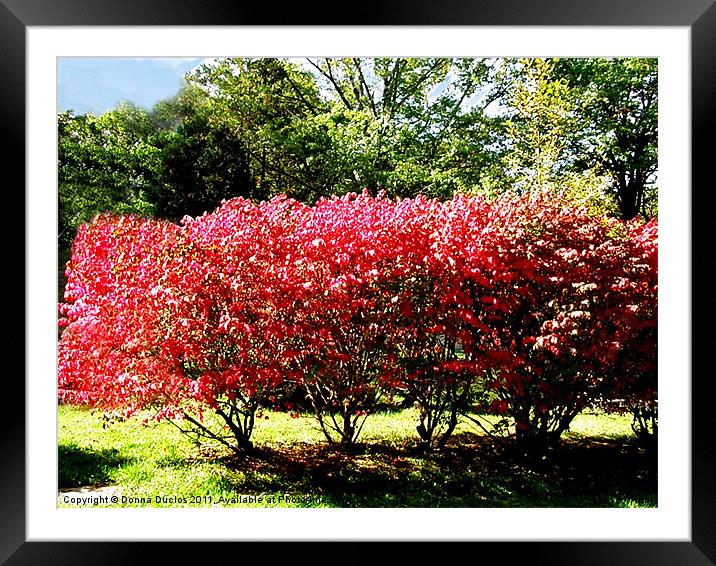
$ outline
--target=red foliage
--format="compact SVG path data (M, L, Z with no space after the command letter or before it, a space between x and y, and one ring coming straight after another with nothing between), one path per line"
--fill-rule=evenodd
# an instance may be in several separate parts
M170 272L174 260L169 252L178 242L179 230L172 224L137 218L100 215L91 224L80 227L73 245L72 256L66 269L67 281L64 303L60 305L60 325L65 326L59 346L59 397L65 401L90 404L106 409L125 408L128 414L142 407L153 405L166 406L170 411L183 386L181 378L156 355L156 345L160 340L158 318L164 298L157 292L166 273Z
M421 197L396 201L366 194L321 200L312 208L282 197L256 205L242 199L229 200L211 214L186 219L179 225L132 217L100 216L79 231L73 247L61 323L66 326L59 347L59 386L62 399L129 411L156 406L160 418L209 407L223 417L240 443L248 443L256 410L288 382L301 383L308 392L327 438L353 443L384 391L399 391L414 399L421 411L420 436L428 445L440 430L444 444L461 412L466 410L478 382L488 389L481 409L512 417L520 437L559 435L578 411L605 398L656 399L657 223L621 222L595 217L548 194L503 197L492 202L462 195L443 203Z
M635 386L636 375L656 366L656 336L640 333L641 346L637 347L635 335L643 325L656 328L656 221L646 231L633 223L626 226L617 220L591 216L586 209L571 205L545 193L522 198L507 196L493 203L495 236L493 244L499 252L499 268L489 275L493 289L491 299L493 312L485 311L475 316L497 333L502 354L492 359L488 388L509 407L503 411L514 419L518 438L548 442L556 440L581 410L601 399L611 399L627 388L644 396L648 390ZM639 311L645 300L650 306L645 310ZM641 320L633 315L641 311ZM624 364L632 365L627 372Z

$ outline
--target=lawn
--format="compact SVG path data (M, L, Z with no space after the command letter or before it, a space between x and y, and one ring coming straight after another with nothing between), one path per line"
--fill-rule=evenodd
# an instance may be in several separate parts
M526 459L513 452L504 440L490 438L468 424L460 425L445 452L425 456L416 451L416 416L412 409L378 414L368 418L358 449L350 455L328 447L311 416L293 418L287 413L266 411L253 434L257 453L241 459L220 448L196 445L168 422L143 426L141 417L109 422L101 412L65 405L58 407L59 507L78 507L78 498L102 496L96 505L110 507L381 507L655 507L657 503L656 455L644 451L633 442L629 417L609 414L584 414L577 417L561 446L544 459Z

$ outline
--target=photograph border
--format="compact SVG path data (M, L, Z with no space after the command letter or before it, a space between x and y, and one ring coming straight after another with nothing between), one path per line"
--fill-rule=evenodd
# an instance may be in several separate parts
M227 5L217 1L173 0L170 12L159 2L128 0L115 4L89 0L0 0L0 69L4 87L0 88L0 121L5 138L13 140L0 157L9 181L6 187L25 186L25 171L16 164L25 162L26 120L26 26L204 25L397 25L420 26L440 25L483 26L547 25L574 26L689 26L691 33L692 186L713 181L705 176L716 152L713 136L716 93L716 5L713 0L619 0L596 3L580 0L551 0L537 4L531 0L454 2L363 2L345 18L332 4L297 4L280 12L267 3L253 6ZM426 556L426 543L444 553L441 543L329 542L142 543L138 542L26 542L25 383L8 375L5 386L8 414L0 440L2 458L0 488L0 564L126 564L130 561L149 562L148 556L161 557L162 561L188 560L195 549L206 557L210 547L211 560L235 558L291 563L335 560L341 555L349 563L365 562L366 558L399 556L403 560ZM716 478L711 399L712 379L702 373L692 381L692 460L691 541L687 542L623 542L601 541L567 542L460 542L464 549L482 560L493 558L510 563L524 560L548 564L714 564L716 560ZM696 345L707 337L693 332L691 352L701 351ZM696 221L692 213L692 242L705 240L694 236L694 228L709 224ZM321 546L319 552L305 548L305 544ZM20 260L25 275L27 258ZM25 285L21 293L29 304ZM709 207L697 208L703 214Z

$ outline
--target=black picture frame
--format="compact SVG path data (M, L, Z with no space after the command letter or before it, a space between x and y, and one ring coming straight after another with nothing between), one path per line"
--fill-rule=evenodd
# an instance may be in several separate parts
M26 28L30 26L179 25L398 25L663 26L683 26L691 29L692 186L705 193L714 183L710 170L716 151L714 139L714 104L716 93L716 0L540 0L455 0L438 2L425 0L368 0L342 8L334 3L322 2L286 4L223 2L219 0L122 0L0 0L0 121L4 138L12 140L0 154L6 179L14 171L18 176L6 187L24 187L25 137L26 116L25 89ZM158 542L30 542L26 541L25 418L25 385L16 372L6 368L4 383L5 421L0 429L0 562L10 565L89 564L186 563L196 554L215 563L242 560L295 564L326 560L352 564L380 558L403 561L428 561L431 554L464 552L466 560L496 560L509 564L606 564L699 565L716 564L716 483L714 425L711 403L713 387L709 372L698 373L691 359L692 375L681 376L686 387L690 381L692 401L691 446L692 462L691 541L625 542L595 541L573 542L476 542L472 543L294 542L178 543ZM698 219L698 213L707 214L708 206L692 206L692 244L709 241L702 229L710 224ZM709 309L702 309L692 320L692 353L702 352L710 333L697 331L696 317L705 321ZM707 281L703 278L692 278L692 303L699 284ZM693 199L697 192L684 186L684 198ZM26 307L32 299L22 287ZM707 251L703 257L710 261L712 255ZM692 259L700 258L694 250Z

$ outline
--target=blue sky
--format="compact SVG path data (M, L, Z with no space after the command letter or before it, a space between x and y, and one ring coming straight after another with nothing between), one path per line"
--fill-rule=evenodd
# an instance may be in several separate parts
M124 101L149 109L158 101L171 97L179 91L182 78L187 71L194 68L202 62L202 58L58 58L58 89L57 106L59 111L72 110L77 114L85 113L100 114Z
M57 107L58 111L72 110L77 114L89 113L98 115L126 101L150 110L157 102L171 97L178 93L182 83L182 78L186 72L211 59L197 58L118 58L112 57L100 58L75 57L58 59L58 86ZM452 78L449 74L445 81L435 87L429 96L433 98L437 96L449 86ZM475 103L481 96L475 95L467 104Z

